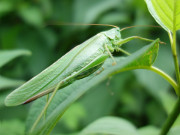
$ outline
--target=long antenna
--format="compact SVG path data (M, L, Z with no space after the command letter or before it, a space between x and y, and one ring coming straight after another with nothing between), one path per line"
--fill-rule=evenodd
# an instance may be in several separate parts
M47 25L72 25L76 26L80 25L87 26L89 25L94 26L107 26L111 27L120 28L118 26L107 24L90 24L76 23L65 23L53 22L49 22L51 23L47 23Z
M162 28L159 26L147 25L136 25L134 26L130 26L122 28L120 31L123 31L130 28L139 27L151 27Z
M122 28L120 31L121 32L127 29L137 27L150 27L163 28L159 26L149 25L134 25L136 26L131 26ZM167 43L161 41L158 43L165 44Z
M109 24L91 24L77 23L71 23L67 22L69 23L61 22L50 22L46 24L47 26L50 25L70 25L79 26L77 25L81 26L79 25L84 26L89 26L87 25L96 26L107 26L111 27L120 28L118 26ZM130 26L122 28L120 31L123 31L130 28L139 27L149 27L162 28L160 26L148 25L136 25L134 26Z

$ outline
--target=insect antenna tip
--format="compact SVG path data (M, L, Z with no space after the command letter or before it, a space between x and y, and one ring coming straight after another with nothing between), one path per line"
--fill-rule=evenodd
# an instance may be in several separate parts
M165 44L167 43L160 41L158 42L161 44L167 45Z

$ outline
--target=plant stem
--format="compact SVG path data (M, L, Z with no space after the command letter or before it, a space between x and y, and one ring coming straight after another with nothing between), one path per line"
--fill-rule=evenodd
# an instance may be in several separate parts
M180 78L179 74L180 76L179 71L179 65L177 56L176 43L176 30L175 32L174 30L173 35L172 37L172 33L169 32L169 34L168 32L170 40L172 51L173 57L175 68L176 77L177 81L178 87L180 86ZM176 93L179 97L180 93L180 90L179 87L177 92L176 90Z
M175 106L172 111L172 112L168 117L165 123L162 128L160 135L166 135L169 131L173 124L177 118L180 112L180 81L179 66L177 54L176 43L176 29L174 26L173 30L173 34L170 32L168 32L170 40L171 46L173 57L175 68L176 77L177 81L177 90L175 89L177 96L178 94L178 99Z
M137 67L127 68L125 68L127 69L123 71L125 71L139 69L144 69L152 71L156 73L166 80L168 83L169 81L169 85L170 83L172 87L176 90L178 90L178 86L176 82L167 74L160 69L156 68L158 67L150 66L142 66L138 68Z
M177 118L180 112L180 97L179 97L176 103L174 108L173 109L173 110L169 116L168 117L165 123L162 128L161 133L160 131L160 135L166 135L173 124Z
M166 135L169 131L171 128L173 124L177 118L180 112L180 95L179 97L180 93L180 81L179 66L177 55L176 44L176 32L177 31L173 30L173 35L172 37L172 33L169 32L170 41L172 50L173 58L174 60L175 70L177 82L177 90L175 89L177 96L178 94L178 99L176 103L174 108L173 109L171 113L168 117L165 123L162 128L161 133L160 131L160 135Z
M173 124L177 118L180 112L180 81L179 66L177 54L176 43L176 15L175 17L176 13L176 0L175 0L173 4L174 4L173 17L173 29L172 34L170 31L168 32L170 40L171 46L174 62L176 75L178 90L176 92L177 96L178 94L178 99L172 112L168 117L163 127L162 128L160 135L166 135L169 131Z
M146 68L147 69L152 71L160 75L161 76L170 83L175 90L176 92L178 89L178 87L176 82L167 74L161 70L153 66Z

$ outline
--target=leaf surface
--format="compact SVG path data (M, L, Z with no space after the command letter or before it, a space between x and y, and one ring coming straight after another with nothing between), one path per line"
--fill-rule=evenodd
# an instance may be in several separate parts
M30 55L31 54L30 51L24 50L8 50L4 51L5 50L1 51L0 52L0 68L7 63L12 60L16 58L17 57L24 55Z
M138 129L139 134L142 135L158 135L160 131L161 130L156 127L149 125L148 126L142 127Z
M7 77L0 76L0 91L3 89L12 87L16 87L24 83L24 81L22 80L17 80L6 78Z
M81 131L79 135L138 135L138 133L136 129L133 124L132 124L128 121L124 119L116 117L105 117L101 118L97 120L91 124Z
M169 31L170 29L171 33L175 28L175 30L179 30L180 28L180 1L178 0L145 0L148 8L151 14L157 22L160 25L167 31Z

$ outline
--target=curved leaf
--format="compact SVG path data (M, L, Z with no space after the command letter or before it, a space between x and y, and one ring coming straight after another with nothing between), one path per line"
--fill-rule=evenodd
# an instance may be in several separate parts
M37 26L42 26L44 19L42 15L42 13L40 9L34 6L30 6L26 4L21 4L21 6L17 9L19 9L19 13L18 11L20 17L26 22L30 24L39 27Z
M161 130L156 127L152 126L148 125L150 126L140 127L142 128L138 129L139 134L142 135L158 135L160 131Z
M180 28L180 1L178 0L145 0L149 10L151 14L158 23L167 31L173 31L175 28L175 30L179 30Z
M168 134L169 135L179 135L180 131L180 126L176 126L172 128L171 128Z
M135 127L128 121L124 119L116 117L106 117L102 118L98 120L97 120L88 126L81 132L80 133L79 135L138 135L138 133Z
M30 51L24 50L5 50L7 51L4 50L2 51L0 51L0 68L7 63L17 57L24 55L29 55L32 53Z
M158 42L160 40L155 41L149 45L144 47L130 56L126 57L120 57L116 58L117 64L118 65L112 66L112 61L113 60L109 59L105 62L103 66L105 69L103 72L98 75L95 73L83 79L75 81L74 83L62 89L57 93L47 110L46 117L46 119L40 121L32 134L35 135L42 135L50 133L53 128L61 117L66 109L76 100L88 90L104 80L110 76L111 76L120 72L132 69L148 67L152 65L157 55L159 45ZM27 131L28 133L30 129L34 122L37 118L39 114L42 110L46 102L46 97L42 97L34 103L31 110L30 111L27 124Z
M24 83L24 81L20 80L9 79L9 78L4 77L0 76L0 90L7 88L14 87L18 86Z

